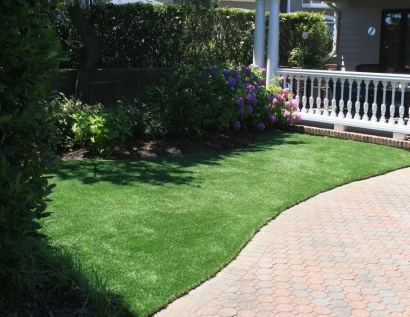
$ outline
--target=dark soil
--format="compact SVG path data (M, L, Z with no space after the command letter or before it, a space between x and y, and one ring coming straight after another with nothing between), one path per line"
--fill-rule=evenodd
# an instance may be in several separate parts
M156 140L150 140L132 139L128 140L122 145L116 147L113 153L113 157L117 159L130 158L152 157L171 156L177 156L187 154L199 153L218 152L247 147L255 141L256 132L252 131L236 130L228 130L221 133L215 134L202 139L191 139L171 138ZM84 149L78 149L68 152L60 152L56 155L63 160L78 159L101 158L97 153L90 152Z

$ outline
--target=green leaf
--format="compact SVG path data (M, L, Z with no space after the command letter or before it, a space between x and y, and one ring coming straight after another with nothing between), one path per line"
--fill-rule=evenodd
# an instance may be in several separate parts
M0 117L0 123L4 123L8 122L12 119L13 115L11 114L8 115Z

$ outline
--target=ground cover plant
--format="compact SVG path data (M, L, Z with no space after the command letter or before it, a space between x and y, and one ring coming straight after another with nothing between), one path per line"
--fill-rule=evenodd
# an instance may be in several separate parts
M79 252L86 266L98 267L110 278L108 286L115 293L121 295L135 316L146 316L163 306L168 302L214 274L230 260L263 224L286 208L320 192L351 181L368 177L410 165L410 152L396 148L345 140L270 130L258 135L255 143L250 147L233 151L131 160L80 160L64 161L55 172L53 181L58 185L50 198L49 209L54 215L42 221L48 234L57 242Z

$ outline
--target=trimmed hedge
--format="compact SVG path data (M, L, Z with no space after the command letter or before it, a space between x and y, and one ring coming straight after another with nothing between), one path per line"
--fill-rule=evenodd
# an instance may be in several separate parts
M195 64L208 65L221 62L235 65L252 64L255 12L228 8L208 9L201 9L185 8L173 5L154 5L138 3L118 5L109 4L95 6L92 13L92 20L104 47L102 56L96 68L158 68L165 67L170 68ZM326 31L326 26L321 13L299 12L289 14L280 14L280 65L289 65L288 61L290 52L297 46L311 46L313 42L316 50L321 51L324 57L331 49L331 37ZM62 12L56 28L56 33L78 48L82 46L81 41L72 26L68 16ZM69 68L77 68L79 63L79 53L66 47L72 60L63 66ZM310 33L309 41L304 41L301 36L302 30ZM268 35L268 25L269 13L266 13L266 38Z

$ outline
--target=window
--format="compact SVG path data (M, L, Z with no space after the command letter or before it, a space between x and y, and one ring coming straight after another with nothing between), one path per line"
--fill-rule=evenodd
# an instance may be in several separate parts
M410 9L405 10L387 10L382 12L382 26L380 54L380 64L385 65L389 68L393 68L395 72L402 73L410 73Z
M302 7L307 8L321 8L328 9L329 7L322 1L318 1L302 0Z

